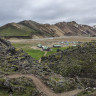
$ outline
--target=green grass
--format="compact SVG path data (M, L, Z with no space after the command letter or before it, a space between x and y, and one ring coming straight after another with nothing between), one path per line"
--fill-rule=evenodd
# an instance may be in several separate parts
M37 60L38 60L44 55L44 51L37 50L31 49L24 49L25 52L29 54L29 55Z
M31 44L23 44L13 43L13 46L17 48L21 48L32 57L36 59L37 60L38 60L43 56L45 52L43 51L37 50L30 48L32 47Z
M48 56L57 52L57 49L64 50L68 48L69 47L63 47L59 48L50 48L53 50L46 53L48 54L45 56Z

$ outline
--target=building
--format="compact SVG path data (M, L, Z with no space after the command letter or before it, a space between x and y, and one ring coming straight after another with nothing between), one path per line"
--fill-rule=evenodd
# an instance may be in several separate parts
M53 45L54 48L58 48L62 47L62 45Z
M73 46L72 44L73 47L78 46L74 44Z
M42 50L45 51L50 51L50 48L46 46L42 46Z
M42 48L42 45L40 44L38 44L37 47Z

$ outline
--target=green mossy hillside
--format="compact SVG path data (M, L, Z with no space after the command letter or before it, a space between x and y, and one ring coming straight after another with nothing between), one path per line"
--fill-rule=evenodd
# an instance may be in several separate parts
M5 78L7 79L0 78L0 96L9 96L9 94L12 94L12 96L40 96L44 94L39 93L39 92L36 88L36 87L31 79L26 78L22 77L19 78L11 79L9 79Z
M79 44L77 47L75 47L67 48L66 50L62 51L62 50L52 55L50 55L47 57L42 57L42 63L47 63L47 64L49 67L50 68L55 72L62 75L62 76L67 77L73 77L78 76L84 78L82 77L87 78L95 78L96 80L96 42L91 42L89 43L85 43L80 46Z
M15 38L13 37L22 38L32 38L32 34L33 35L39 34L39 32L26 26L18 24L12 23L14 24L11 23L9 24L8 24L4 26L0 27L0 36L2 36L8 38L12 37Z

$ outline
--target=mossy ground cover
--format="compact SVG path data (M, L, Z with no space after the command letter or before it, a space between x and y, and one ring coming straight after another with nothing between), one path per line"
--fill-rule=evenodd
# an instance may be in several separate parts
M0 96L9 96L10 93L12 93L12 96L37 96L38 94L38 92L35 85L33 83L31 79L25 78L24 77L20 78L12 79L6 82L10 82L8 87L7 85L6 87L6 83L4 86L4 84L6 81L6 79L2 81L2 79L0 79ZM12 92L8 90L10 90L11 88Z
M95 96L96 94L96 89L89 88L89 89L83 91L77 94L77 96L91 96ZM95 94L95 95L94 95L94 94Z
M9 96L8 91L6 90L0 89L0 96Z
M76 88L76 84L75 83L72 79L64 78L63 78L59 76L51 76L49 80L48 82L47 80L47 85L48 83L49 87L53 88L54 92L59 93L61 93L65 91L70 91L75 89Z
M72 77L77 76L91 78L96 78L96 67L95 69L96 63L96 44L95 42L91 42L89 43L85 43L81 46L79 46L79 45L75 47L67 48L67 49L60 52L57 52L57 53L44 58L42 58L42 63L47 63L48 66L57 73L62 75L63 76L67 76Z

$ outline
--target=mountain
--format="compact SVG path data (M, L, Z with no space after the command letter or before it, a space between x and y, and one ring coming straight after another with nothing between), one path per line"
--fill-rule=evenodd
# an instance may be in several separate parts
M9 38L13 37L14 39L14 37L19 38L37 38L52 37L67 36L95 36L96 32L96 29L93 27L86 25L77 24L75 21L69 22L60 22L52 25L48 24L42 24L29 20L24 20L26 21L22 21L18 23L10 23L0 27L0 36L5 36L3 37Z

